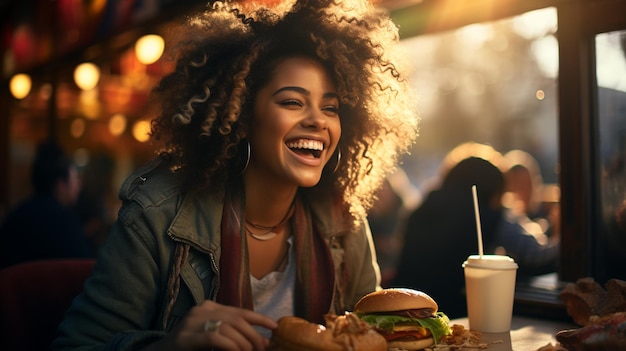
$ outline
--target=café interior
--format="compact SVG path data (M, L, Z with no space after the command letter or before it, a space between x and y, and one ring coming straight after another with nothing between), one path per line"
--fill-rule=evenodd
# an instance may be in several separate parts
M601 284L612 278L626 279L626 223L620 232L612 224L626 200L626 0L375 0L389 10L400 31L402 44L411 52L407 60L412 72L409 78L419 95L420 134L410 153L402 159L402 167L415 187L424 193L446 153L460 143L471 141L488 144L500 151L522 149L535 156L548 189L546 201L560 204L561 252L558 272L516 288L514 314L542 320L569 321L563 304L558 295L563 285L589 276ZM84 173L102 159L107 166L104 172L105 202L113 221L119 202L116 193L127 174L154 157L154 146L147 136L152 111L146 108L151 88L173 67L166 52L171 45L168 28L206 5L206 1L191 0L117 1L86 1L0 0L2 71L0 82L0 218L30 193L29 168L37 143L52 138L62 145ZM620 219L626 221L626 211Z

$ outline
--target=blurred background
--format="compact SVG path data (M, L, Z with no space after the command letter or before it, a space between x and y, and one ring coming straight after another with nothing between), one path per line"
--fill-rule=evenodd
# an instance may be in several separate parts
M48 137L56 138L71 154L81 169L86 170L94 163L108 163L107 172L97 172L91 176L108 176L107 187L113 191L110 201L114 202L116 189L127 174L153 156L154 147L147 139L146 133L152 116L145 108L150 90L172 65L167 56L169 26L205 6L203 1L129 0L56 0L2 0L2 30L3 125L2 142L4 178L0 202L0 215L29 193L28 171L36 143ZM422 120L420 136L403 166L412 182L419 188L426 187L429 179L435 176L440 162L448 151L462 142L472 141L490 144L502 152L517 148L525 149L538 159L546 183L558 182L558 157L556 79L558 74L557 17L555 8L550 7L499 20L473 24L437 33L402 37L412 72L410 79L419 95L418 106ZM410 1L381 1L392 10L412 5ZM23 90L15 95L8 88L21 85ZM400 23L400 28L411 28L411 23Z

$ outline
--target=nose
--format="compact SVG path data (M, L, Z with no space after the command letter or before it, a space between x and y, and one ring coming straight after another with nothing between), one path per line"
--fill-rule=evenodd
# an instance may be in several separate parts
M302 125L307 128L313 128L317 130L322 130L327 129L328 125L327 117L322 110L318 109L311 109L304 120L302 121Z

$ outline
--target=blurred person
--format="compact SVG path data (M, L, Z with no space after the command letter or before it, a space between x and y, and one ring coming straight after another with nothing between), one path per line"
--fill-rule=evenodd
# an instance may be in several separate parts
M559 243L560 235L560 215L558 203L551 203L548 212L540 218L540 210L544 202L544 186L540 170L537 161L528 153L521 150L512 150L504 155L505 163L508 168L505 172L505 194L503 198L503 204L505 211L505 219L499 228L496 237L497 246L493 249L496 253L509 255L519 263L518 280L525 280L537 275L556 272L560 247Z
M516 149L503 154L506 165L505 176L506 182L505 191L513 195L509 201L512 203L509 207L514 208L518 212L526 214L530 216L538 212L541 202L543 187L543 180L539 166L535 158L527 152L522 150Z
M106 240L106 238L115 219L115 210L119 208L118 201L111 200L115 193L112 187L112 180L115 163L114 159L104 151L99 152L94 152L89 161L82 171L81 183L82 185L76 202L74 207L78 216L84 232L94 250L97 251Z
M386 177L381 188L376 194L376 199L368 213L367 218L371 229L382 278L381 286L386 287L394 276L402 243L401 239L408 216L417 206L421 200L421 195L419 191L411 182L406 173L401 167Z
M626 280L626 273L623 268L626 266L626 198L617 209L616 208L609 218L605 222L604 227L607 233L606 235L601 237L600 241L603 246L605 256L603 262L604 277L600 279L601 283L609 279L615 279Z
M0 228L0 268L19 263L36 260L59 258L76 258L93 257L93 252L85 236L73 207L77 199L80 188L79 175L76 167L59 145L52 141L48 141L38 145L31 171L31 181L33 192L31 196L8 213Z
M508 163L501 153L489 145L472 142L467 142L456 147L445 156L440 169L441 181L409 218L404 236L404 244L396 275L391 286L421 289L435 297L447 314L453 318L466 316L465 286L463 270L461 264L470 255L478 253L478 236L471 187L476 184L477 189L484 253L510 255L518 264L518 281L537 275L557 271L559 248L558 242L541 243L515 220L509 220L507 209L501 204L506 187L505 173Z
M403 237L403 245L395 277L391 283L392 287L406 287L422 290L436 299L440 308L451 318L459 318L467 315L467 307L464 290L465 285L462 264L468 256L478 252L478 239L472 192L472 186L477 185L482 234L485 247L489 247L493 241L498 227L502 221L503 214L500 200L504 190L504 176L502 170L502 155L490 146L476 143L464 143L452 150L443 161L440 173L442 178L437 186L426 195L424 200L409 217Z
M558 241L558 228L560 219L558 217L558 194L552 193L559 189L544 185L539 165L533 156L522 150L511 150L504 155L507 169L505 173L505 193L503 197L503 204L508 210L508 214L511 220L517 220L527 232L535 236L540 243L547 243L549 236Z
M302 0L259 7L231 2L216 2L182 26L173 49L177 61L175 71L164 77L153 92L158 114L152 125L152 136L165 144L157 158L127 178L119 193L124 202L85 288L67 312L52 347L56 350L213 350L264 350L279 317L293 315L321 324L326 313L344 314L365 294L380 289L380 274L366 214L375 192L416 137L418 120L413 110L414 98L393 52L399 43L398 30L387 13L365 0L336 1Z

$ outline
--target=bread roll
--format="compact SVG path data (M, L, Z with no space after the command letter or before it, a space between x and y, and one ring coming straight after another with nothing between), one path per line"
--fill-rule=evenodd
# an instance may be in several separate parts
M565 304L568 315L570 315L576 324L582 326L586 325L592 316L604 316L615 312L626 311L626 281L615 279L611 279L605 283L606 290L591 277L580 278L576 283L567 283L559 295Z
M357 317L348 313L344 316L328 315L327 320L328 328L320 324L313 323L298 317L283 317L278 320L278 328L273 331L268 350L273 351L387 351L387 345L386 340L368 326L363 324Z

